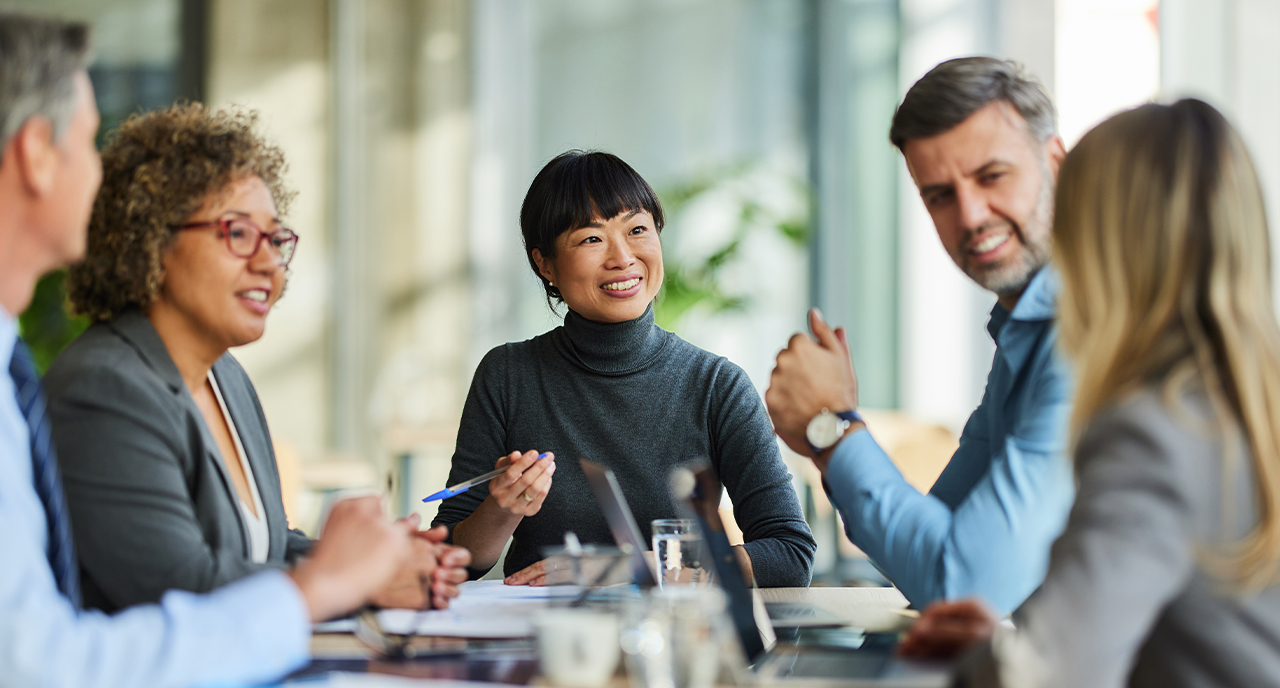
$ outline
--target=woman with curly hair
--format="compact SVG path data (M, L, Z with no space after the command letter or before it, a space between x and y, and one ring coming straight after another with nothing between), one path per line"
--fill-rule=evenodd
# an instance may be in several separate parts
M44 379L83 578L84 604L110 611L159 599L166 589L209 591L267 567L288 568L309 551L313 542L301 531L287 529L277 468L265 416L250 380L228 350L262 337L270 310L282 294L298 238L280 219L293 197L282 178L286 165L281 151L254 132L255 115L190 104L130 117L102 153L103 183L94 204L84 262L72 268L68 280L71 305L95 323L59 356ZM445 605L465 576L466 551L441 544L442 528L419 537L416 561L374 600L382 606ZM435 563L429 592L415 572Z

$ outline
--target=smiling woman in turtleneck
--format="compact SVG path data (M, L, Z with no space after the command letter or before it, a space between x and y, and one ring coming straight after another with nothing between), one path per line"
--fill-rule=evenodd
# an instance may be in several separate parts
M539 556L542 547L563 543L565 531L573 531L583 543L613 543L613 538L576 459L585 457L614 470L646 540L652 519L677 517L667 481L671 469L694 460L709 459L733 502L746 544L735 548L740 562L760 586L807 586L816 545L805 522L761 400L744 371L726 359L700 349L655 325L652 303L663 283L662 208L652 188L625 162L607 153L571 151L552 159L535 178L525 198L520 217L526 252L550 302L567 305L564 325L531 340L499 346L488 353L478 367L464 409L448 484L453 484L495 468L509 468L490 483L444 501L434 523L450 525L453 542L472 551L472 576L481 576L496 564L509 538L514 538L504 566L507 584L545 584L548 572ZM558 465L556 456L573 459Z

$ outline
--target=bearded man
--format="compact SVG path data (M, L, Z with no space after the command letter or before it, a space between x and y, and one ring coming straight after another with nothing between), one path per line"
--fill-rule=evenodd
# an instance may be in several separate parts
M1072 398L1070 375L1055 353L1056 279L1047 267L1051 253L1050 229L1055 181L1065 150L1056 130L1054 107L1047 93L1015 63L988 58L963 58L941 63L910 88L894 117L889 138L900 150L948 255L969 278L998 297L986 327L997 346L984 397L964 428L957 451L927 495L908 485L857 414L857 383L843 329L831 330L816 310L809 313L813 337L798 333L780 354L765 398L778 435L794 450L813 459L852 539L917 608L939 599L978 596L1002 614L1013 610L1035 590L1045 574L1050 546L1062 530L1074 494L1065 450L1066 423Z

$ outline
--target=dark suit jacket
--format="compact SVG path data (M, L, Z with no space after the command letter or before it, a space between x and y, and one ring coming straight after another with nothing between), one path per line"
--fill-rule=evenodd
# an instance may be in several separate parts
M247 535L235 492L215 442L158 333L141 311L133 310L108 323L94 324L62 352L44 378L56 447L82 572L85 605L110 611L159 599L166 589L206 592L265 568L283 568L308 551L312 542L300 531L287 529L278 472L266 420L250 380L230 353L218 360L212 370L243 444L261 497L271 538L267 564L252 563Z

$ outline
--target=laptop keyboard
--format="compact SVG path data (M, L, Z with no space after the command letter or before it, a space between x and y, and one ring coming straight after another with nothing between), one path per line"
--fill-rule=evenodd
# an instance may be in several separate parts
M890 652L869 649L856 651L808 651L787 655L778 659L778 677L815 678L853 678L876 677L884 672L891 658Z
M770 602L765 604L766 611L771 619L794 619L811 618L816 615L816 611L813 605L806 604L779 602Z

